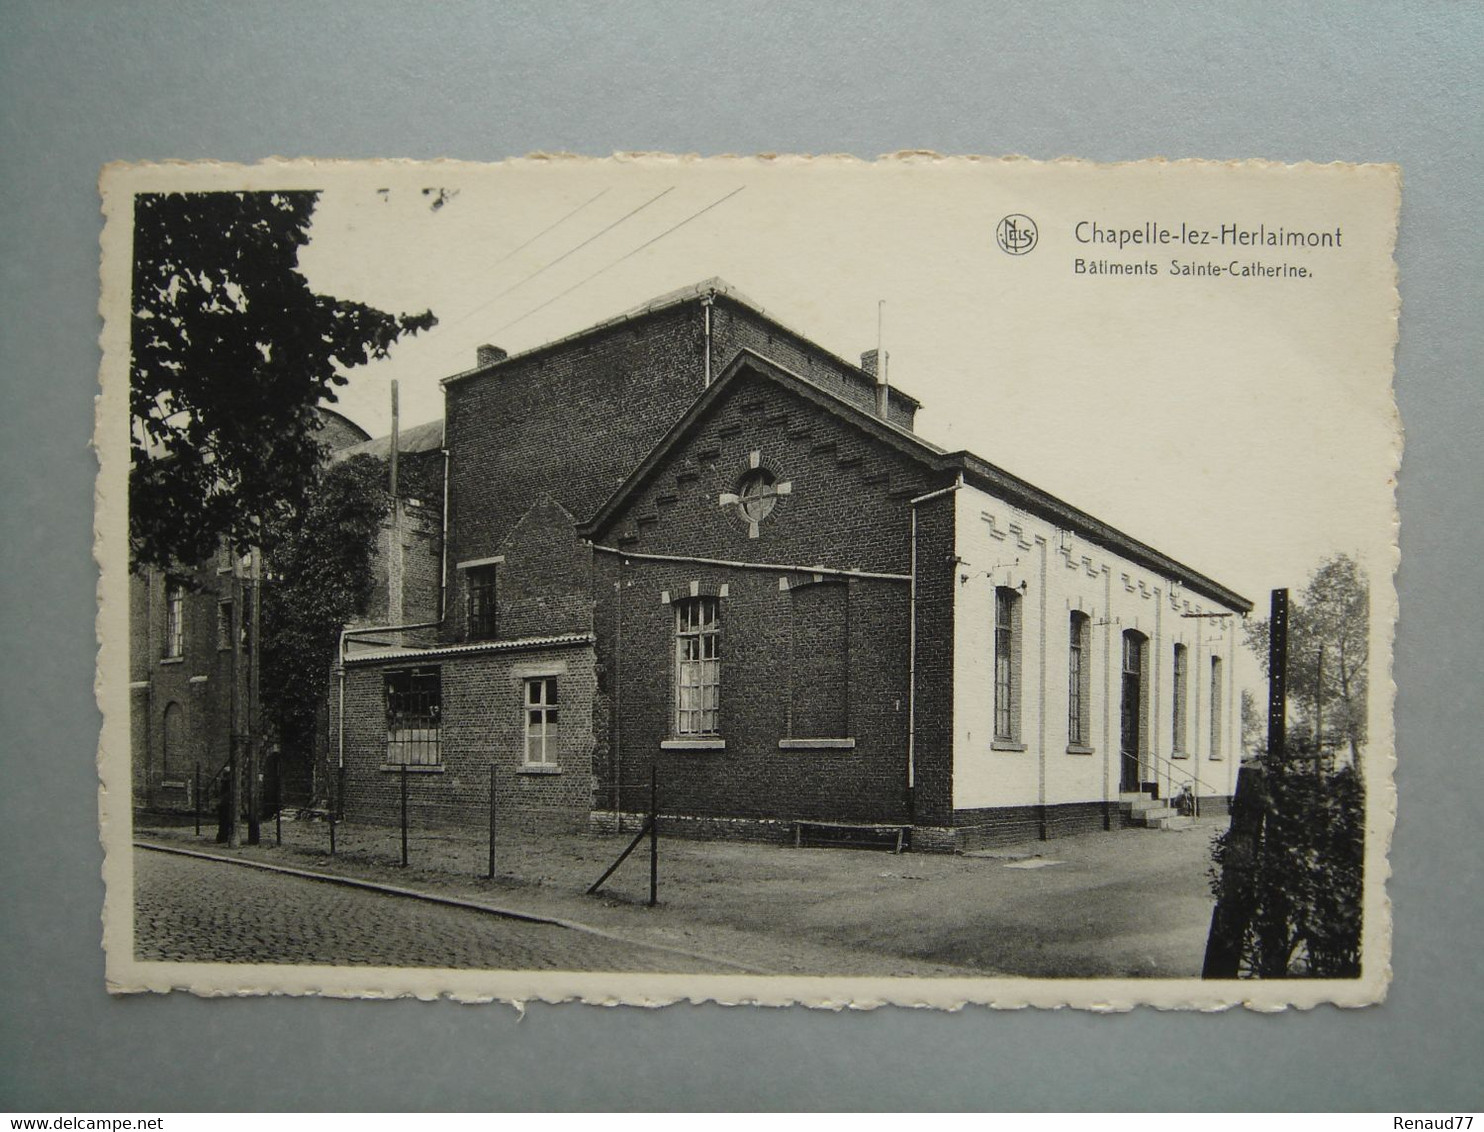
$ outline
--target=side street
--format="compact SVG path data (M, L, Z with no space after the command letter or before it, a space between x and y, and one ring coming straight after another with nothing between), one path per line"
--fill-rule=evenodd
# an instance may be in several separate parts
M584 894L625 846L627 838L548 833L532 838L512 828L496 837L496 879L487 879L488 841L465 829L413 830L406 869L400 866L400 834L395 828L354 824L337 826L337 853L329 855L327 823L284 817L280 847L268 822L261 846L230 849L214 844L210 826L139 824L135 843L208 853L228 861L255 862L361 880L539 918L596 930L614 952L671 949L642 962L643 969L865 976L1198 977L1213 905L1207 877L1210 837L1226 826L1226 818L1200 818L1191 829L1165 831L1134 829L1084 835L956 856L659 838L659 906L648 908L648 862L642 850L627 860L595 897ZM257 955L226 935L190 956L139 931L138 955L246 962L325 962L282 950L271 934L294 929L286 900L268 923L251 928L265 950ZM400 965L458 965L430 933ZM202 868L254 872L270 887L316 883L212 861ZM590 949L568 950L571 970L611 967ZM415 921L436 920L436 906L399 895ZM154 868L162 853L136 853L136 869ZM323 883L326 895L305 914L319 916L336 887ZM488 932L499 933L510 920L490 914Z

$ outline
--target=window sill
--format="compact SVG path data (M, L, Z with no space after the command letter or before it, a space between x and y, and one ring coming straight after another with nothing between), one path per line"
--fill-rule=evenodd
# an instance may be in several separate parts
M725 750L727 741L719 737L699 737L675 738L662 740L660 744L660 750Z
M383 772L400 774L404 769L410 774L445 774L445 767L440 764L435 765L425 764L407 764L385 763L378 768Z
M1028 749L1024 743L1011 740L996 739L991 742L991 751L1010 752L1024 752Z
M168 665L179 665L184 663L184 655L177 656L163 657L159 660L159 664L163 666Z
M1075 744L1069 744L1066 749L1066 753L1073 755L1086 756L1094 755L1096 751L1095 747Z
M517 775L538 776L547 776L560 775L562 772L559 766L542 764L524 764L515 770Z
M856 740L852 738L785 738L778 741L778 749L783 750L854 750L856 746Z
M1176 750L1171 753L1170 758L1173 760L1188 760L1190 756L1189 752Z

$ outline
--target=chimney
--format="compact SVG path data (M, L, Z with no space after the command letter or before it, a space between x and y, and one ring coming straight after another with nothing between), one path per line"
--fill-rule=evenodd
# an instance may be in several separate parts
M863 352L860 356L860 368L873 378L877 376L879 352L876 348Z
M476 347L476 363L478 367L489 366L501 361L508 357L508 351L500 347L488 344L483 344Z

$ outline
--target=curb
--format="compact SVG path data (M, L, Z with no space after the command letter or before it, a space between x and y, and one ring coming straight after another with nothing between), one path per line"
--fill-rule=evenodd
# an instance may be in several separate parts
M640 947L730 968L752 975L772 975L771 971L736 961L664 944L637 940L572 920L515 910L455 896L448 896L391 884L288 866L249 860L136 839L132 842L135 848L234 865L393 896L397 896L518 921L561 928L631 947Z

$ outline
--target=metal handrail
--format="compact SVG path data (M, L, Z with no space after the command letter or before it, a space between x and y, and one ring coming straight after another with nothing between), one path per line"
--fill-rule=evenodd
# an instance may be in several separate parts
M1200 796L1199 792L1200 780L1197 772L1152 749L1147 752L1151 760L1151 766L1155 773L1155 784L1159 782L1160 765L1163 764L1166 787L1164 800L1168 801L1172 793L1171 784L1172 773L1184 776L1185 781L1180 784L1189 786L1192 803L1192 815L1198 817L1200 813Z

